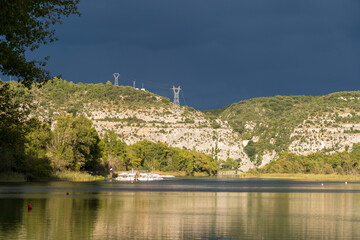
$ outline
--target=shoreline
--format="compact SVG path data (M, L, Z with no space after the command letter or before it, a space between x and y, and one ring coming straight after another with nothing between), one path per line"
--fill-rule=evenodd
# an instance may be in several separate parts
M187 174L187 172L183 171L171 171L165 172L159 171L153 170L155 171L149 171L149 173L155 173L161 175L172 175L176 177L211 177L205 172L194 172L194 175L192 176ZM129 171L117 171L116 174L118 174L126 172L131 172ZM136 171L135 169L134 171Z
M196 173L192 176L188 176L186 172L170 172L152 171L155 173L162 175L172 175L176 177L205 177L226 178L230 177L233 178L241 178L276 179L312 180L343 181L356 181L360 182L360 175L355 175L317 174L297 174L271 173L273 174L265 173L267 174L259 173L245 173L234 175L223 175L209 176L205 173ZM42 178L30 180L26 179L24 175L15 173L14 174L10 173L0 175L0 182L37 182L60 181L79 182L102 181L110 178L110 176L92 175L82 172L58 172L46 178Z
M281 174L283 173L275 174L277 173L271 174L259 174L245 173L243 174L238 175L235 177L244 178L252 178L283 179L289 179L310 180L327 180L340 181L347 180L360 181L360 175L346 175L326 174Z
M107 179L111 179L109 175L105 176L99 175L92 175L88 173L82 172L64 171L66 172L61 172L53 173L51 176L42 178L33 179L29 180L22 174L12 172L3 174L0 174L0 183L3 182L47 182L54 181L83 182L98 181L102 181ZM206 173L196 173L192 176L187 175L186 171L165 172L157 171L152 171L152 173L156 173L162 175L172 175L176 177L206 177L209 175ZM116 174L123 172L130 172L128 171L117 171Z
M4 173L0 174L0 183L11 182L43 182L58 181L62 181L67 182L65 181L74 182L84 182L95 181L104 180L106 177L99 175L91 175L87 173L83 172L76 172L67 171L63 172L58 172L54 173L50 176L31 179L27 179L25 175L13 172Z

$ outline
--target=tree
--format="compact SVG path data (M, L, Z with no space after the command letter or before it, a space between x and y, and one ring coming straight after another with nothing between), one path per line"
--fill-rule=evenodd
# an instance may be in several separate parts
M25 124L25 133L26 131L25 140L25 157L20 165L18 162L17 170L23 173L30 179L35 179L41 177L47 177L51 175L52 169L50 165L50 161L46 155L47 148L47 144L51 141L52 135L50 125L43 123L37 118L30 118Z
M57 23L62 24L61 19L72 14L81 15L78 11L77 6L80 0L40 0L36 1L32 0L0 0L0 71L5 74L18 77L24 85L29 87L34 81L39 82L43 82L50 79L50 73L43 68L46 64L47 57L42 61L27 61L25 54L27 50L33 51L43 44L57 40L53 26Z
M77 170L91 169L95 168L98 163L101 156L100 139L90 120L82 116L80 117L64 116L66 117L58 117L55 127L52 141L50 142L48 155L51 160L53 168L56 170L64 170L69 169L79 171Z
M24 126L29 110L29 95L23 87L16 85L14 85L0 81L0 171L11 171L16 170L16 161L22 159L24 155L25 134L26 132Z
M124 159L125 159L126 144L120 140L118 135L114 132L116 131L111 130L106 132L103 138L104 146L103 159L104 157L106 167L110 168L111 167L115 169L116 170L120 169L124 169L126 168Z
M226 161L224 161L222 165L222 169L226 170L230 170L235 169L237 168L238 164L236 161L231 158L227 158Z
M32 97L28 89L22 85L17 83L5 83L0 80L0 172L15 172L24 174L27 178L32 179L39 177L49 176L51 169L49 161L46 155L46 146L51 138L51 130L49 125L41 123L38 119L34 118L27 119L31 108L30 104Z

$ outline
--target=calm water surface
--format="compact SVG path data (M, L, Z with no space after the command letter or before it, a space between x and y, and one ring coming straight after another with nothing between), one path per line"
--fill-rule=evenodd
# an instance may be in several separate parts
M0 183L0 239L173 239L360 239L360 183L296 181L287 180L210 178L177 178L172 180L144 183L97 182L85 183L54 182L42 183ZM32 203L33 210L28 212L27 203Z

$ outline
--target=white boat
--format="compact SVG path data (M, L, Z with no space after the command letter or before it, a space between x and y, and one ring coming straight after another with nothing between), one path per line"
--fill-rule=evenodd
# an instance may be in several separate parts
M164 178L172 178L175 176L169 175L162 175L154 173L120 173L116 179L115 177L115 180L120 181L137 181L135 180L142 181L149 181L164 180Z
M118 175L119 176L115 178L115 180L120 181L135 181L135 173L122 173Z
M140 181L151 181L158 180L162 180L164 179L160 176L162 175L151 173L140 173L140 175L138 179Z
M175 176L171 175L161 175L162 178L175 178Z

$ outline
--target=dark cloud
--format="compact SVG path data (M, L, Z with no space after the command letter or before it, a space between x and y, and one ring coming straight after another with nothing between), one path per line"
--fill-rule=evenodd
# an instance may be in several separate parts
M120 72L120 82L126 85L132 85L133 80L158 94L171 97L170 87L181 84L187 104L199 109L208 109L220 107L243 99L280 94L292 95L296 94L315 95L324 94L335 91L358 90L360 83L360 0L304 0L300 1L278 0L150 0L111 0L103 1L87 0L81 2L80 9L83 17L72 17L56 29L60 39L57 43L43 47L36 56L52 56L49 67L54 74L62 73L64 78L76 82L105 82L112 79L112 72Z

